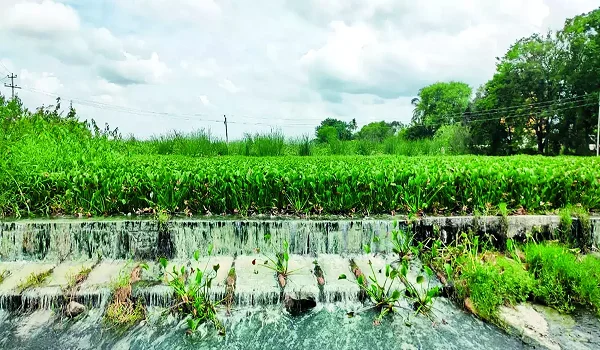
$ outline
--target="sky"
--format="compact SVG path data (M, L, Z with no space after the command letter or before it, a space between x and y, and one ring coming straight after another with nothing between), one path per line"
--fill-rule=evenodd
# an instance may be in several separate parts
M597 0L432 0L426 1L400 0L5 0L0 0L0 83L10 82L5 77L10 71L19 77L14 81L23 88L16 91L28 108L53 104L57 96L62 96L64 107L71 100L81 119L95 119L100 126L106 123L124 133L144 138L173 131L208 130L218 138L225 135L223 117L227 116L230 139L238 139L248 132L266 132L277 128L291 138L313 133L320 121L328 117L349 121L354 118L360 126L379 120L409 122L412 114L411 100L423 86L439 81L462 80L475 89L493 76L496 61L516 40L534 33L560 29L566 19L597 8ZM0 92L9 97L10 89L2 87Z

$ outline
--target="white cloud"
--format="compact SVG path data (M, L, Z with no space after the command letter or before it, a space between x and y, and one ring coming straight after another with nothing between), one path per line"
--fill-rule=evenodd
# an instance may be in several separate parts
M70 33L77 32L80 28L80 20L77 12L70 7L50 0L45 0L41 2L34 2L30 1L14 3L11 7L5 8L5 14L0 16L0 26L19 34L42 38L54 37L67 35Z
M219 84L219 88L220 87L233 94L237 94L236 93L241 91L242 89L236 86L231 80L227 79L223 79Z
M100 75L109 82L119 85L144 84L158 83L168 72L169 70L166 64L160 60L158 55L155 51L148 60L124 52L125 59L118 61L109 61L100 68Z
M243 133L268 130L273 126L281 126L287 135L313 134L318 121L330 116L346 120L356 119L360 125L380 119L406 121L411 117L410 99L422 87L434 81L456 79L476 86L491 78L495 68L495 57L503 55L511 44L520 38L548 28L560 28L566 18L597 8L597 0L507 0L503 1L447 0L416 1L400 0L266 0L257 2L221 0L0 0L0 59L14 72L26 71L26 80L18 83L77 99L93 100L134 109L187 115L196 114L201 107L203 116L190 119L138 114L79 105L77 109L84 119L94 118L102 125L107 122L123 131L145 136L174 129L183 130L212 126L215 135L224 136L222 114L247 124L230 124L230 138L242 137ZM24 90L19 91L28 107L53 103L53 97Z
M19 75L20 81L24 88L31 88L45 92L53 94L61 91L64 86L61 82L59 78L52 73L44 72L39 73L35 72L31 72L26 69L22 69Z
M205 20L221 14L221 7L213 0L132 0L128 1L119 1L116 3L131 12L154 18L160 21L170 20L175 21L197 21L201 19Z
M337 21L331 22L326 43L320 47L308 51L301 59L313 87L320 91L324 99L334 102L340 102L339 93L363 94L368 93L387 98L415 95L420 87L438 80L458 79L474 85L480 84L490 77L494 69L494 57L501 56L511 43L518 38L544 29L542 25L549 12L547 5L540 0L529 1L479 2L468 1L450 2L439 0L434 3L416 2L407 13L399 11L398 2L392 4L388 1L378 1L353 8L335 2L321 9L321 15L327 17L330 11L348 11L353 23ZM380 13L390 13L391 17L381 22Z
M206 95L202 95L199 97L201 102L204 106L209 106L211 104L209 99Z
M106 28L102 27L103 28L95 28L90 31L88 41L90 46L93 51L107 58L112 59L118 59L123 57L123 51L124 51L122 42L111 33L111 31Z

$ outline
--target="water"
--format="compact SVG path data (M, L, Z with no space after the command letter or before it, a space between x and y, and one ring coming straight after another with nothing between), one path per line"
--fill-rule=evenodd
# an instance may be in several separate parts
M523 349L521 341L507 335L495 327L486 324L456 309L443 299L435 305L439 315L434 323L424 317L405 312L386 318L379 327L373 325L374 312L367 312L349 318L346 311L359 309L359 304L321 304L311 311L301 316L291 317L279 305L237 309L229 316L221 315L228 333L224 336L218 336L210 326L204 326L193 336L185 336L186 322L162 314L163 309L154 309L149 312L149 320L122 334L109 330L102 326L101 316L99 310L94 310L78 321L62 320L49 310L41 310L27 315L12 315L0 310L0 348L5 349L154 349L307 349L315 350L326 349L482 349Z

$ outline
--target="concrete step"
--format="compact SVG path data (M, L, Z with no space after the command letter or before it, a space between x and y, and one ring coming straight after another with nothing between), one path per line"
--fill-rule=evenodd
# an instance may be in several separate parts
M383 284L385 280L385 266L394 260L395 256L372 255L344 256L333 254L325 254L315 257L301 255L291 255L288 266L288 274L284 288L280 287L276 271L270 268L273 264L266 255L243 255L235 257L223 256L209 258L203 256L198 260L178 260L169 262L165 270L156 262L135 262L123 260L104 260L99 263L93 260L77 262L67 262L56 265L50 263L21 261L0 263L0 272L8 271L8 276L0 285L0 309L12 310L21 309L47 309L60 307L70 300L75 300L90 307L102 307L109 301L114 290L119 284L127 281L134 267L142 263L149 266L141 272L141 280L132 285L132 296L139 298L148 306L170 306L173 301L173 291L167 282L173 278L171 272L174 268L178 271L184 266L202 270L211 273L214 265L220 265L209 291L210 297L217 301L226 297L226 282L229 270L234 266L236 278L234 294L234 305L241 306L275 304L280 303L286 294L298 298L308 298L327 303L356 301L359 291L350 268L351 257L368 277L371 273L370 260L379 282ZM44 272L51 272L44 280L22 291L23 283L31 277ZM319 285L315 272L315 264L319 265L324 275L324 285ZM86 279L77 283L76 276L83 272L88 272ZM347 280L338 280L340 274L346 274ZM402 289L399 285L393 286Z

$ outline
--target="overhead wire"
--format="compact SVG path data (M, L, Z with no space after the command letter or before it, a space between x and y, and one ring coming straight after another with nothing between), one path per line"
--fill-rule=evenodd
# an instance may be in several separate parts
M553 113L571 109L596 105L595 95L589 94L569 98L525 104L507 107L497 108L481 111L458 113L443 116L446 118L462 118L463 120L454 122L456 124L467 123L473 123L525 117L531 118L532 114L538 113L547 110L551 105ZM177 119L200 122L224 123L222 119L200 119L197 117L208 117L208 115L199 113L194 114L161 112L139 109L121 106L95 101L78 98L67 98L75 104L105 110L143 116L153 115ZM313 126L321 121L315 120L315 123L306 123L306 119L290 118L275 118L282 121L299 121L299 123L294 123L276 124L261 122L249 122L233 120L228 120L228 124L248 125L278 127ZM53 97L60 97L60 95L48 92L38 89L24 86L23 89L31 92L43 94ZM274 118L243 116L234 114L230 117L241 117L254 120L273 120ZM426 127L437 126L449 124L446 122L435 124L425 124ZM594 102L586 103L590 97L594 97ZM486 118L480 117L494 115L494 117ZM525 111L519 111L519 109L529 109Z

